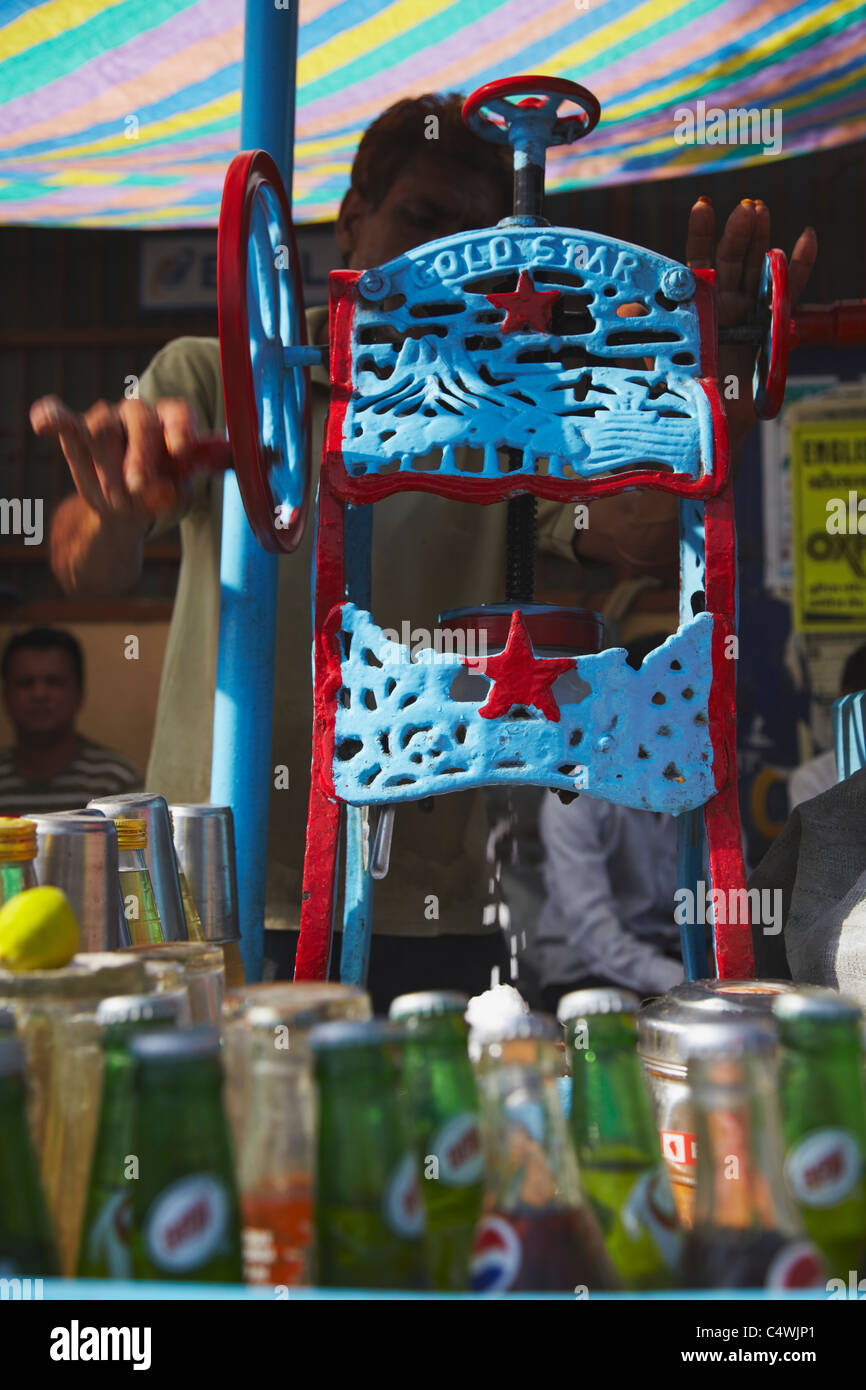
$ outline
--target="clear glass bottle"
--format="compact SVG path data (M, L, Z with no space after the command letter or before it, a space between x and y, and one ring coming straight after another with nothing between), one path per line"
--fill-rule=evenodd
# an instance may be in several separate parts
M0 817L0 906L20 892L38 886L34 863L37 853L36 823L23 818Z
M584 1296L594 1291L620 1288L620 1282L607 1254L599 1224L582 1190L576 1155L562 1108L557 1083L560 1066L560 1032L553 1018L526 1013L474 1028L471 1037L478 1072L485 1157L483 1214L476 1236L471 1278L472 1288L481 1291L579 1291Z
M147 826L143 819L116 818L115 822L118 838L119 875L124 912L132 945L152 945L161 943L165 940L144 852L147 846Z
M683 1287L702 1289L720 1288L771 1289L823 1287L826 1275L817 1249L805 1239L803 1226L786 1183L783 1168L783 1143L778 1101L778 1041L771 1021L737 1016L698 1028L689 1042L688 1079L691 1090L697 1146L697 1177L694 1226L686 1238L683 1269Z

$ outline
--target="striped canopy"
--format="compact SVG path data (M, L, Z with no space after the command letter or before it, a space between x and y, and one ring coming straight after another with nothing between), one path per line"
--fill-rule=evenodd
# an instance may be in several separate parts
M493 79L525 71L563 76L590 86L602 103L602 121L587 141L549 156L547 187L552 190L663 177L790 156L855 140L866 134L866 5L848 0L457 0L301 0L294 200L297 221L316 222L334 218L361 132L382 109L400 97L430 91L468 91ZM211 226L216 224L225 169L239 143L243 0L0 0L0 222L139 228ZM752 122L728 114L736 110L764 111L764 133Z

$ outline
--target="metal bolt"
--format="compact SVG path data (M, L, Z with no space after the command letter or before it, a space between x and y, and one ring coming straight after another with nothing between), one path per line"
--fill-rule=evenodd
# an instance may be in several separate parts
M362 274L358 283L360 292L364 297L374 299L383 297L388 293L389 283L387 277L377 270L367 270Z
M676 301L685 301L693 296L695 289L695 280L691 271L686 267L679 266L667 269L662 276L660 284L661 293L667 298Z
M613 745L614 741L612 736L607 734L602 736L597 740L596 746L597 752L605 752Z

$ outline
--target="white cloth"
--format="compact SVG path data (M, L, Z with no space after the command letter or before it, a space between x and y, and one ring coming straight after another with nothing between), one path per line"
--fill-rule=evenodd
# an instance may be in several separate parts
M798 805L821 794L838 782L835 753L833 749L811 759L804 763L791 774L788 785L789 813Z

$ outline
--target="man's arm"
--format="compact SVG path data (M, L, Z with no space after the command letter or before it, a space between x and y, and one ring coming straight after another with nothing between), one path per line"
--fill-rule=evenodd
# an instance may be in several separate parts
M548 897L538 923L536 944L542 959L542 970L552 983L565 984L584 975L604 977L644 995L666 991L684 979L684 969L652 946L638 939L621 919L611 885L607 864L608 824L613 808L585 796L565 807L553 795L544 799L539 826L546 856L543 870Z

